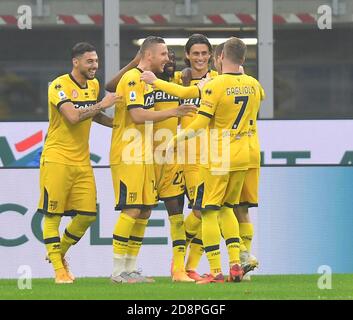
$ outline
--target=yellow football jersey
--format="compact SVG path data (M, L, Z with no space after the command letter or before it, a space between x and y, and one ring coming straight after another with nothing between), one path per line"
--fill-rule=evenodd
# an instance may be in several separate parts
M122 101L116 104L115 108L110 155L110 164L118 164L122 162L129 163L129 162L140 163L153 163L153 155L152 151L153 143L153 123L135 124L132 120L129 111L134 108L141 108L154 110L154 96L152 87L139 79L143 71L137 68L135 68L125 73L119 83L116 90L117 94L123 97Z
M249 153L250 159L249 164L249 168L260 168L261 157L259 140L257 128L257 116L259 109L259 107L256 111L255 107L252 111L249 122L250 127L249 130ZM258 83L259 85L260 94L260 98L262 101L265 97L265 93L260 83Z
M209 160L208 164L213 170L232 171L249 169L249 139L248 134L250 126L250 121L259 108L261 97L261 92L259 82L251 76L245 75L238 73L224 73L206 84L202 92L202 96L201 105L198 113L211 119L209 127L210 133L209 143L211 140L214 144L209 144ZM222 149L222 142L226 144Z
M162 144L166 146L168 142L166 134L170 135L170 140L176 134L178 125L178 117L174 117L158 122L153 123L154 145L154 150L160 145ZM154 89L154 99L155 103L154 108L155 111L161 111L170 109L178 107L179 103L179 98L175 96L169 94L159 89ZM174 78L169 81L175 83ZM168 132L164 134L163 130L168 130Z
M65 74L55 79L50 85L48 89L48 99L49 127L42 155L42 159L45 161L60 163L71 165L90 165L89 136L92 118L80 122L76 124L71 124L59 111L61 105L66 102L72 102L76 108L86 108L96 104L99 94L99 83L97 79L87 80L87 85L83 87L75 81L71 74Z
M200 164L200 150L201 146L200 137L195 137L193 142L191 139L186 145L185 150L185 154L188 158L186 160L186 164ZM213 70L209 70L203 77L199 78L191 79L190 86L196 86L201 79L207 77L214 78L219 74ZM196 98L180 99L180 104L192 104L199 108L200 106L201 97ZM196 113L193 117L182 117L180 123L181 129L185 129L196 117ZM177 75L176 76L179 80L179 84L182 84L181 76ZM195 149L195 153L193 150L191 149Z

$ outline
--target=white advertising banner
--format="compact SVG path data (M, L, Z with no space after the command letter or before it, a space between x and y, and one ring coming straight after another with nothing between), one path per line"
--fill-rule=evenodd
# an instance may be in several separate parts
M263 154L263 164L267 165L274 164L285 164L289 165L304 164L353 164L353 140L349 137L353 137L353 120L259 120L258 125L261 147ZM0 122L0 166L7 167L24 167L33 165L33 160L37 159L43 144L48 125L48 122ZM94 123L91 130L90 147L92 165L104 166L109 165L109 153L111 137L111 129Z

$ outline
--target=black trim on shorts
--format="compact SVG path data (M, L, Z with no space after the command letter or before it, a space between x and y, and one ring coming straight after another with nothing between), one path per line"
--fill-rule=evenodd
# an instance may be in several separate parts
M227 246L228 245L232 243L239 243L240 241L240 239L238 238L230 238L225 240Z
M127 110L129 110L137 108L144 108L144 106L140 104L134 104L127 106Z
M197 192L195 200L192 208L197 210L201 210L202 208L202 203L204 191L204 183L203 183L197 187Z
M190 242L193 243L203 246L203 243L201 239L195 238Z
M248 208L253 207L258 207L258 203L242 202L240 202L237 206L236 204L236 208L238 206L247 206Z
M232 205L229 203L224 203L223 206L234 209L234 207L237 205Z
M185 231L186 237L186 238L190 239L194 238L196 234L194 235L191 234Z
M49 238L43 239L44 243L45 244L60 243L60 237L53 237Z
M49 199L47 190L44 186L44 195L43 206L43 210L47 212L48 212L48 197Z
M199 111L198 114L200 114L209 118L212 119L213 116L212 115L207 113L203 111Z
M65 231L64 230L66 236L76 241L77 243L81 238L74 235L68 232L66 228Z
M164 202L167 201L181 198L182 196L183 198L185 193L184 192L180 194L175 196L167 197L159 197L159 200L164 201Z
M218 245L214 245L212 246L204 247L204 249L206 253L208 252L215 251L220 249L220 246Z
M137 242L142 242L143 241L143 237L139 237L133 236L130 235L129 240Z
M158 206L158 204L148 205L137 204L135 205L129 205L123 204L121 205L119 204L115 206L115 210L118 211L120 211L124 209L137 209L146 210L154 208Z
M204 210L220 210L221 208L221 206L215 205L207 205L203 208L201 209Z
M123 237L113 234L113 239L121 242L126 242L126 244L129 240L129 238Z
M36 213L38 213L49 216L67 216L63 213L53 213L43 209L38 208Z
M66 99L61 101L56 105L57 109L61 109L60 108L64 103L68 102L72 102L72 100L70 99Z
M67 216L71 216L73 217L77 215L90 216L96 216L97 214L97 212L91 212L78 210L72 209L70 210L68 210L64 211L64 215Z
M172 242L172 246L174 247L179 246L184 246L186 245L186 241L184 240L176 240Z

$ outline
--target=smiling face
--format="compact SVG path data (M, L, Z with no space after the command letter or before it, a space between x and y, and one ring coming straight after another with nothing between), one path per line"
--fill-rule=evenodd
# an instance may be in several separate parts
M152 71L156 73L162 73L164 70L165 65L166 65L169 60L168 55L168 51L167 47L165 43L156 43L149 49L147 54L150 62L151 70Z
M190 62L191 68L197 71L198 72L202 72L204 71L206 73L208 69L208 64L211 57L211 53L209 50L208 46L205 44L194 44L190 49L189 53L186 52L186 57Z
M92 51L90 52L86 52L81 55L74 58L73 57L73 62L74 68L76 68L82 76L86 78L87 80L91 80L95 78L96 72L98 68L98 57L96 51Z

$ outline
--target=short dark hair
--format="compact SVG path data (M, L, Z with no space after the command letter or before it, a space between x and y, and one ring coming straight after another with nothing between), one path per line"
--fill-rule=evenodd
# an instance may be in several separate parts
M225 43L222 43L218 45L217 46L215 50L214 55L216 58L220 56L224 48Z
M247 48L247 47L244 42L240 39L235 37L233 37L226 41L226 42L223 50L225 58L229 59L232 62L236 64L242 64L246 54Z
M203 44L207 45L208 48L210 53L212 54L212 46L206 36L202 34L194 34L190 36L185 46L185 51L188 53L186 54L190 54L191 47L195 44ZM190 67L190 63L189 59L185 58L184 60L187 66Z
M81 42L74 45L71 51L71 58L75 58L82 55L86 52L91 52L96 51L96 48L92 45L89 43L85 42Z
M165 44L165 42L163 38L155 36L148 36L143 42L140 48L140 51L142 55L146 52L146 50L150 48L152 45L156 44L161 43Z

